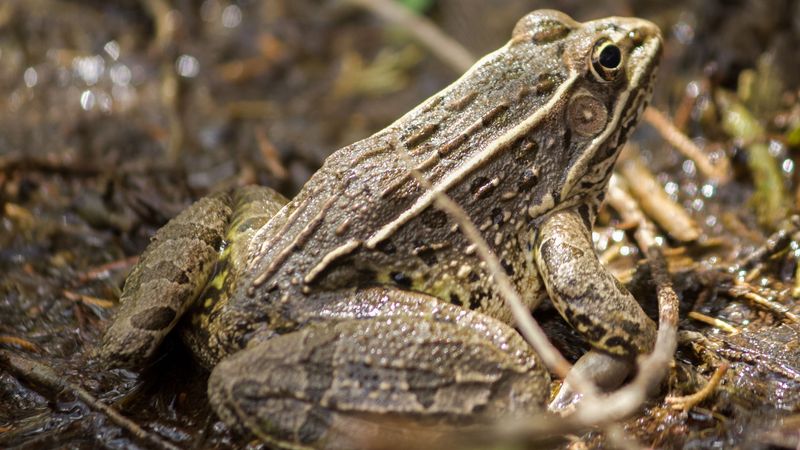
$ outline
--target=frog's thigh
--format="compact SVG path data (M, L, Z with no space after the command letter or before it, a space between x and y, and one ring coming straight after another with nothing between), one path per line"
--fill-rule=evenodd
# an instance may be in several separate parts
M106 332L98 354L102 361L111 365L132 367L138 365L151 356L191 303L200 294L210 275L217 260L218 250L231 220L234 225L248 220L239 212L234 213L234 206L249 212L253 215L277 212L281 198L268 188L253 187L241 189L232 195L225 193L216 194L199 200L170 221L157 232L127 279L120 299L121 305L113 322ZM257 207L249 206L254 202L265 202L265 206Z
M297 331L254 344L224 360L213 370L209 382L209 396L219 415L225 422L250 431L266 441L285 448L294 445L330 448L361 448L371 439L385 439L387 434L398 433L397 438L413 424L416 438L422 433L436 433L454 425L511 414L529 413L541 410L548 394L549 380L537 358L511 328L488 317L442 304L410 310L407 296L396 303L391 300L392 292L383 290L382 304L360 310L371 317L317 322ZM477 327L463 327L466 322L473 322ZM469 314L476 316L476 320L470 321ZM435 422L438 427L424 427ZM346 315L333 312L334 317Z
M598 352L593 352L577 365L595 379L609 385L612 380L603 380L603 366L616 371L619 365L614 359L632 362L637 355L650 352L654 342L656 330L654 323L648 318L631 294L607 271L596 255L589 230L579 214L573 210L564 210L552 214L542 223L536 241L534 256L548 294L561 314ZM613 355L604 363L602 355ZM618 371L622 378L626 375Z

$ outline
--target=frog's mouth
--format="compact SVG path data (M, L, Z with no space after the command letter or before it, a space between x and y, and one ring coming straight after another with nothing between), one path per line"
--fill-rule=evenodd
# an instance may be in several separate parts
M577 195L604 190L620 150L639 120L651 97L662 47L660 32L655 26L645 21L638 21L642 23L633 29L643 30L646 37L643 42L631 51L628 72L628 88L620 93L614 105L613 111L604 131L597 136L569 168L561 192L562 199Z

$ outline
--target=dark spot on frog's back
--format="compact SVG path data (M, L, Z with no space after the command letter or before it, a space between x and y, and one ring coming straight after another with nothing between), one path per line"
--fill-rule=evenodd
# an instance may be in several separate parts
M388 255L392 255L396 253L396 248L394 244L390 241L386 240L388 241L383 241L377 244L376 248L381 252Z
M507 275L512 276L515 274L514 266L505 259L502 259L500 262Z
M496 207L492 209L491 214L492 223L496 225L500 225L503 221L503 217L504 215L502 209L498 207Z
M474 196L478 194L482 187L488 183L489 179L482 176L477 177L471 182L469 190L470 194Z
M529 168L524 170L520 179L518 183L518 189L521 193L529 190L536 184L538 180L538 176L535 174L533 169Z
M436 251L429 247L423 247L415 254L428 266L433 266L438 263L438 259L436 255Z
M163 306L153 307L140 312L131 317L131 325L136 328L153 331L161 330L170 325L175 318L177 314L175 310L169 307Z
M437 229L442 227L446 225L447 221L447 214L439 209L429 208L422 216L422 221L424 225L432 229Z
M178 266L171 260L161 260L143 272L140 282L143 285L150 281L158 279L163 279L175 283L183 285L189 283L189 278L184 269Z
M401 272L391 272L390 276L393 281L399 286L403 288L410 288L412 284L412 279L405 274Z
M482 300L485 295L479 292L475 292L471 294L469 302L469 309L473 310L477 309L481 306L482 302Z

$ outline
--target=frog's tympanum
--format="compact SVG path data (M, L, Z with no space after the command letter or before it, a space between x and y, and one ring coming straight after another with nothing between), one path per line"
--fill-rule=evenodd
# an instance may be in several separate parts
M507 45L481 59L462 77L375 135L334 152L292 201L264 187L249 187L200 199L159 231L126 281L117 318L108 329L97 355L110 366L138 367L149 359L174 327L201 364L211 370L208 391L211 404L224 422L283 448L351 448L357 446L359 429L390 420L425 426L455 427L541 411L548 398L549 378L536 354L514 329L512 316L475 248L452 218L434 205L435 193L446 193L469 214L530 309L548 296L560 313L593 347L574 368L607 385L620 384L637 356L652 350L656 328L627 290L600 264L593 247L590 231L619 151L648 101L661 48L660 32L651 22L631 18L609 18L580 24L558 11L536 11L519 20ZM411 172L412 167L431 184L427 190Z

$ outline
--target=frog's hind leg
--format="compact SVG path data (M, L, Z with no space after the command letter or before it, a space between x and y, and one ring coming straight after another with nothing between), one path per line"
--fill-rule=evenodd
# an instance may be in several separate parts
M227 240L226 229L229 235L237 225L242 226L243 220L236 220L241 216L237 208L250 202L267 201L267 213L274 214L282 197L267 188L252 187L239 189L234 194L220 193L199 200L170 221L157 232L127 279L120 300L121 304L114 321L107 330L96 355L104 363L111 366L136 367L152 356L165 336L170 332L187 309L202 291L213 271L223 242Z
M512 328L487 316L452 306L420 294L381 288L374 288L353 292L324 309L323 317L297 331L250 344L243 350L221 361L212 372L209 382L210 401L224 421L240 429L249 430L265 441L283 448L365 448L371 442L414 438L416 442L422 442L456 426L540 411L548 397L549 377L536 356Z

